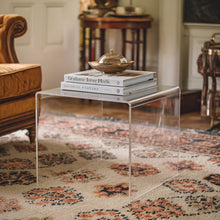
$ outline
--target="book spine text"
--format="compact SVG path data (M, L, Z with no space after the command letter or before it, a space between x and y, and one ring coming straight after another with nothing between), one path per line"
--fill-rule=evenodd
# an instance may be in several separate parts
M104 79L96 77L83 77L67 75L64 75L64 81L69 82L85 83L90 84L95 84L106 85L119 86L123 86L122 81L113 79Z
M124 92L123 88L117 87L113 87L97 85L87 84L74 83L68 82L61 82L61 89L71 90L78 91L90 92L97 93L104 93L119 95L121 95L128 94Z

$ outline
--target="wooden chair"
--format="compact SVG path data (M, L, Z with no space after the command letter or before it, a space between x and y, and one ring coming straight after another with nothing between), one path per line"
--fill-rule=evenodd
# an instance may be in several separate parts
M23 64L19 63L15 50L14 45L14 38L20 37L26 32L27 28L27 23L24 17L14 14L9 14L7 15L0 15L0 136L13 132L20 129L27 129L29 132L29 138L31 143L35 143L35 93L41 89L42 74L41 73L41 66L34 64Z

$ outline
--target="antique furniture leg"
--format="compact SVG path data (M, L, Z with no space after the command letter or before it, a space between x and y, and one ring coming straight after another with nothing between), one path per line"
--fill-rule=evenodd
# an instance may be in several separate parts
M140 53L139 55L140 45L140 29L137 29L136 32L136 61L137 59L136 66L137 71L139 68L139 61Z
M216 107L215 103L216 89L216 78L214 75L212 78L212 87L211 92L210 105L211 109L210 110L211 122L210 126L213 127L215 118L215 111L216 113L215 105Z
M105 52L105 29L100 29L100 56L102 56Z
M147 30L145 29L143 29L143 56L142 54L143 60L142 69L143 71L146 70L146 46L147 38L146 40L147 36Z
M89 32L89 37L90 35L89 40L89 60L92 60L92 51L93 47L92 49L93 35L93 29L90 29Z
M126 40L127 42L126 37L126 29L122 29L122 55L126 57Z
M132 60L135 60L135 54L134 56L135 48L135 29L133 29L131 30L132 40L132 44L131 57ZM132 68L133 70L133 65Z
M216 58L215 53L213 53L208 55L208 60L210 75L212 79L211 95L210 102L210 109L211 125L210 123L211 127L214 125L215 115L215 104L216 88L216 84L215 67L215 60L216 62L215 56Z
M34 126L28 129L29 135L28 133L30 141L31 145L33 143L35 143L36 131L35 124Z
M82 69L83 71L86 67L86 28L83 28L82 33L82 55L81 53L82 61Z
M203 75L203 87L202 91L201 104L201 116L204 116L204 118L207 114L207 100L208 84L208 77L207 75Z

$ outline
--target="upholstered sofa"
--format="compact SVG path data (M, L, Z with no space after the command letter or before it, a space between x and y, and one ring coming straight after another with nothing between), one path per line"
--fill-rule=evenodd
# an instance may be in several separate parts
M37 64L25 64L19 63L15 50L14 45L14 38L22 36L27 30L27 23L25 18L21 16L14 14L9 14L7 15L0 15L0 136L13 132L20 129L27 129L29 137L31 143L34 143L35 139L35 93L41 89L41 83L42 79L41 66Z

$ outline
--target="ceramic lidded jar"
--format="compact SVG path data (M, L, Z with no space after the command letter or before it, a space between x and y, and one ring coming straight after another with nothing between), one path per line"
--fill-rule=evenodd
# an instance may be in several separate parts
M126 58L123 56L119 54L115 53L113 49L112 50L111 48L110 53L105 54L98 59L98 63L102 63L107 65L116 64L121 64L126 63L128 62Z
M103 55L96 61L94 61L88 62L91 67L101 72L114 74L122 72L127 69L130 65L134 63L134 61L129 61L123 56L114 52L111 48L110 53L108 53Z

